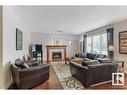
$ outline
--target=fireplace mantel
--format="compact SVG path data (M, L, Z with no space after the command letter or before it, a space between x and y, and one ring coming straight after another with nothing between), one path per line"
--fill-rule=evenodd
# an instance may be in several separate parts
M48 64L51 60L49 59L50 57L49 51L52 49L63 49L64 51L64 61L66 57L66 45L47 45L47 60Z
M47 47L57 48L56 47L58 48L65 47L67 46L65 45L47 45Z

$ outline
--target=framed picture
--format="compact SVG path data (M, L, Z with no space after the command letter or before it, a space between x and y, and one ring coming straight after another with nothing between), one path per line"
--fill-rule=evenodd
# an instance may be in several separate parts
M20 30L16 28L16 50L22 50L23 46L23 32Z
M119 53L123 54L127 54L127 31L122 31L124 32L119 32Z
M57 45L61 45L62 43L61 38L56 38L55 36L54 40L54 44Z

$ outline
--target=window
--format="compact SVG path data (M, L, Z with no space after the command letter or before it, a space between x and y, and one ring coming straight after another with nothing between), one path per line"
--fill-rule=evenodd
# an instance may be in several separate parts
M102 34L101 37L101 43L100 41L101 45L101 52L100 50L101 54L108 55L107 46L107 34L105 33L106 34Z
M98 36L93 36L93 49L92 53L99 54L100 52L100 42L99 44L100 40L100 35L96 35Z
M87 37L87 52L91 52L92 50L92 43L91 45L92 41L92 37Z
M93 36L91 36L87 37L87 52L92 53L98 54L102 54L107 55L107 33L102 34Z

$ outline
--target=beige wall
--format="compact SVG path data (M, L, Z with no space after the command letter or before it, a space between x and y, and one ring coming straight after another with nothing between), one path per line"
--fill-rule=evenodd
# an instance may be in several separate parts
M0 89L2 86L2 75L1 77L2 73L2 6L0 6Z
M56 34L54 33L31 33L31 43L38 44L42 44L43 48L43 57L45 61L47 58L47 50L46 45L53 45L54 43L54 39L52 38L56 37L61 38L61 42L62 44L67 46L67 56L70 57L74 56L78 51L78 36L74 35L66 34L59 33L61 34L57 33ZM69 45L69 41L72 41L72 45Z
M114 27L114 51L115 49L114 54L115 59L122 60L126 61L125 62L124 72L127 73L127 54L120 54L119 51L119 32L123 31L127 31L127 20L122 21L118 22L113 25Z
M20 57L21 59L24 54L28 54L30 41L30 33L28 28L25 24L22 19L16 12L14 9L14 7L10 6L3 6L3 34L3 62L2 66L3 72L2 76L1 76L3 81L2 82L2 88L8 88L12 82L12 80L10 66L13 62L14 64L15 59L19 58ZM16 28L20 29L23 33L23 49L21 50L16 51Z

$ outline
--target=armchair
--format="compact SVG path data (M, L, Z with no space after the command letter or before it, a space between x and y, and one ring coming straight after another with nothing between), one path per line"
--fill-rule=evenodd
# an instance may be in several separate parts
M44 82L49 79L49 76L50 64L39 64L39 65L28 68L19 68L14 64L11 65L12 74L14 85L18 88L26 89L31 88L39 84Z

